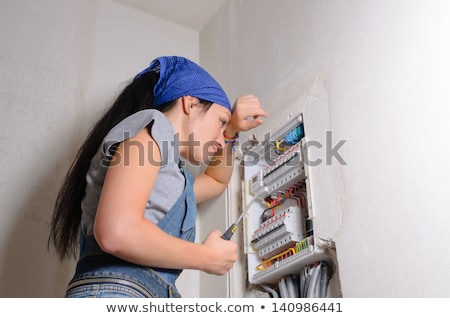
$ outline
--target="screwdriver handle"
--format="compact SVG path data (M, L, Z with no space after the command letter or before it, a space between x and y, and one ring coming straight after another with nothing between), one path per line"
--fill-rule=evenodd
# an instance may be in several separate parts
M220 237L225 240L230 240L232 237L237 228L237 224L235 223L231 225L227 230L227 231Z

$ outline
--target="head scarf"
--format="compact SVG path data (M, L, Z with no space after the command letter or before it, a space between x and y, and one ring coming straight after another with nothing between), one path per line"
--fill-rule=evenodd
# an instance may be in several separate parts
M220 105L232 111L230 103L226 94L222 88L214 78L204 69L195 63L183 57L175 56L163 56L152 61L149 67L139 73L136 77L139 77L147 72L153 71L161 73L159 79L154 88L154 106L156 107L162 104L176 99L180 97L188 95L212 102Z

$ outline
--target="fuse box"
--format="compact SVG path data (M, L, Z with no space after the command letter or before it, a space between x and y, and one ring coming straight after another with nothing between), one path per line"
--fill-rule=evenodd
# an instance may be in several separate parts
M254 145L244 156L244 177L242 188L243 201L250 201L257 193L258 195L243 223L245 251L247 255L248 275L248 282L253 285L264 284L272 284L276 286L295 277L300 277L306 266L314 266L318 264L331 264L330 256L324 248L316 244L314 233L314 208L311 203L311 197L309 169L307 162L307 134L304 130L303 115L300 113L293 116L275 131L268 131L265 135L264 140ZM322 290L318 295L324 295Z

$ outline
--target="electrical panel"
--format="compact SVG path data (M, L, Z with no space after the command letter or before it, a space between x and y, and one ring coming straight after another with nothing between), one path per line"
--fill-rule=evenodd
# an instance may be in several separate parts
M276 131L269 131L265 136L263 141L257 143L244 153L244 178L242 189L243 203L254 200L249 212L244 220L244 243L248 266L248 280L251 285L271 290L280 297L326 297L326 290L331 271L332 264L329 254L321 247L316 244L314 233L314 217L309 180L307 160L307 133L304 129L303 116L299 113L288 120Z

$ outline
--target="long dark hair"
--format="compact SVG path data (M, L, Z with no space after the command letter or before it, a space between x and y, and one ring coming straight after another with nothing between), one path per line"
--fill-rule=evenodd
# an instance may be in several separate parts
M92 128L83 144L78 151L70 167L56 200L51 221L51 228L48 243L48 247L53 244L61 260L70 256L76 256L78 249L78 241L81 219L81 202L85 195L86 177L90 164L91 159L95 154L100 146L103 139L112 128L118 123L127 117L136 112L144 109L153 108L153 88L159 78L159 74L155 72L147 72L136 78L124 88L107 112L104 115ZM158 107L162 112L166 107Z
M56 200L51 221L51 228L48 243L48 249L52 245L54 246L58 255L61 260L71 256L76 257L79 245L79 235L82 211L81 207L81 203L85 195L86 181L86 177L90 164L91 160L96 153L106 135L114 126L127 117L141 110L145 109L154 108L153 103L154 100L153 89L159 78L159 73L151 71L142 74L126 86L109 109L104 115L92 128L83 144L78 151L70 167ZM176 104L176 99L158 106L157 109L163 113L169 110ZM211 107L212 103L203 99L199 99L200 104L204 107L205 112Z

